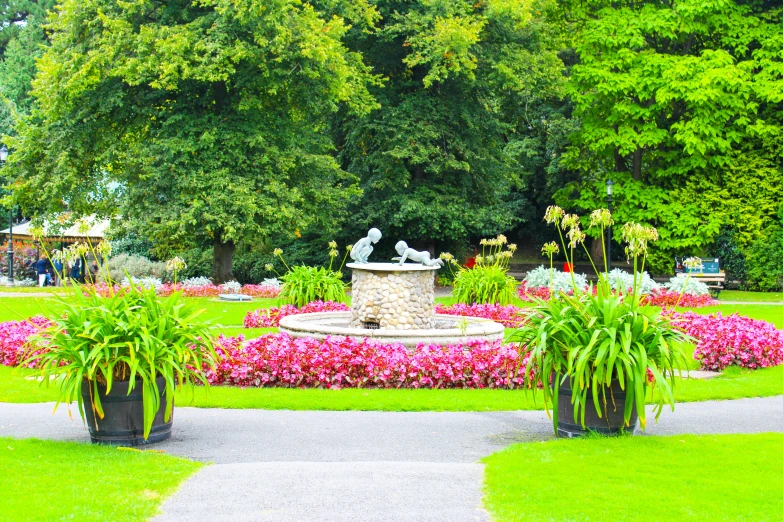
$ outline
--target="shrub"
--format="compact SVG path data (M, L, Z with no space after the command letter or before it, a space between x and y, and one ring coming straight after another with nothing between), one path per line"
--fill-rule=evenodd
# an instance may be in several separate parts
M781 263L781 252L783 252L783 227L776 225L766 228L762 238L754 242L747 251L746 261L747 271L747 287L752 290L769 291L783 290L783 263Z
M680 294L689 294L697 296L708 295L710 294L709 287L704 283L688 276L676 276L672 278L664 285L668 291Z
M727 280L728 281L738 280L743 287L747 277L746 256L737 243L737 234L734 229L727 227L723 227L720 232L715 238L713 247L711 248L709 257L720 258L721 267L725 271Z
M238 386L272 387L367 388L515 388L521 385L525 370L524 361L520 359L517 347L513 345L503 345L501 341L473 341L463 344L446 346L421 344L411 353L402 344L382 344L369 339L331 337L321 340L310 338L291 338L285 334L269 334L243 344L243 337L231 338L220 337L215 346L221 359L214 371L204 368L210 383Z
M471 268L460 266L453 280L453 295L457 302L464 304L496 304L507 305L512 302L516 289L517 281L507 273L509 261L517 247L513 244L506 246L507 241L505 236L500 235L493 239L481 239L482 254L475 257L475 265ZM449 268L453 263L453 257L449 254L443 254L442 259L450 261Z
M571 273L563 272L553 268L547 268L542 265L530 271L529 271L523 281L526 289L530 290L542 288L549 290L551 284L551 292L558 293L569 293L573 291L573 285L584 291L588 286L587 278L585 274L573 274L573 280Z
M213 285L211 279L204 277L191 277L181 281L180 284L183 288L197 287Z
M129 279L126 277L122 279L121 286L124 287L130 287L132 283L132 285L143 288L150 288L159 289L163 286L163 282L159 278L151 277L132 277Z
M615 268L607 274L608 281L612 290L619 291L627 293L634 288L634 274ZM641 294L649 294L656 290L660 289L661 285L654 281L646 271L640 273L636 272L636 283Z
M109 275L112 281L124 281L128 275L132 278L155 278L161 281L165 279L167 275L165 263L151 261L144 257L136 255L121 254L111 257L108 261ZM106 282L105 274L102 273L102 280Z

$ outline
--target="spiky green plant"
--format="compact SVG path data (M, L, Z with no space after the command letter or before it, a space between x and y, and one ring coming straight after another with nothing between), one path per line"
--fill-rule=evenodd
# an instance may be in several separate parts
M24 364L37 363L42 383L59 387L59 398L57 404L77 401L83 419L82 382L89 381L91 390L90 405L98 419L104 416L98 385L104 386L107 395L115 382L129 381L129 392L138 385L142 386L144 418L144 438L148 438L156 414L161 407L160 394L156 380L161 375L165 380L165 422L171 418L174 390L198 382L207 385L206 377L201 371L204 364L213 366L216 356L208 326L199 316L204 310L195 310L180 299L179 292L163 299L156 296L154 288L145 289L134 286L101 296L94 287L76 285L69 299L61 298L62 313L52 319L53 325L35 338L31 349L46 348L27 357Z
M280 277L283 284L279 298L283 303L292 304L300 308L313 301L319 300L323 301L346 302L346 285L342 280L342 273L322 267L292 266L287 273Z
M674 407L673 389L676 368L686 368L685 346L691 339L673 325L658 309L642 304L638 264L643 272L649 244L658 238L658 232L652 227L630 222L622 226L622 238L626 244L626 255L633 260L634 272L633 288L625 295L621 288L615 296L608 281L605 255L603 273L596 272L599 279L595 290L591 285L586 292L576 284L572 273L573 295L555 291L549 300L537 299L535 306L528 311L525 323L508 338L518 343L529 358L525 380L529 386L552 379L552 383L543 387L543 395L546 409L552 404L555 432L558 424L558 393L560 385L569 380L575 422L585 428L586 408L591 400L599 416L604 417L610 407L616 407L610 385L616 381L625 392L624 423L628 427L635 406L642 428L646 427L645 401L649 390L657 419L666 404ZM573 263L574 250L581 247L595 266L584 244L585 237L579 217L553 205L547 209L545 220L556 225L567 262ZM605 254L605 230L615 224L608 209L597 209L590 215L590 227L598 227ZM542 252L550 258L556 250L556 246L549 245Z
M515 294L517 285L516 279L508 275L506 267L490 265L477 265L470 269L460 269L454 277L453 290L453 295L457 302L467 304L475 303L484 304L496 304L507 305L511 303Z

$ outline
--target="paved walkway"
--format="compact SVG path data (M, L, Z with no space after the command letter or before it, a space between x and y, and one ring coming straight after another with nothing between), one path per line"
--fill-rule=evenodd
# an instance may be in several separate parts
M231 522L254 521L382 521L453 522L488 521L488 516L481 505L483 472L479 459L515 442L552 439L552 425L543 412L427 413L282 411L176 408L173 439L155 446L171 454L213 463L189 479L177 493L165 503L158 522L206 519ZM678 404L675 412L664 411L658 424L650 424L647 434L783 432L783 396L769 398ZM65 407L52 416L52 404L0 404L0 436L31 437L84 442L88 434L75 412L75 421L69 420Z

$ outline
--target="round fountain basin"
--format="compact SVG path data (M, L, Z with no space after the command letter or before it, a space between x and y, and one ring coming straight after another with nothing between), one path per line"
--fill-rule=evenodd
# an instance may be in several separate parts
M351 312L319 312L287 316L280 320L279 330L293 337L310 337L321 339L331 336L344 336L358 338L369 338L386 344L399 343L411 349L421 343L446 345L463 343L470 340L503 340L504 326L488 319L439 314L434 315L434 328L418 329L371 329L350 327Z

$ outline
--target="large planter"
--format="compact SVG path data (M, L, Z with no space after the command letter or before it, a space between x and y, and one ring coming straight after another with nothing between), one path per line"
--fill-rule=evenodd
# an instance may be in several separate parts
M606 388L606 400L605 411L599 416L592 398L592 391L588 387L587 402L585 409L585 428L581 424L581 413L574 422L574 406L572 402L572 391L569 377L559 386L558 397L558 417L557 436L567 438L578 437L593 432L608 435L614 435L624 431L628 433L634 433L638 423L638 416L635 404L632 410L630 420L630 426L626 427L624 423L624 412L626 393L621 388L618 381L612 380L611 389ZM598 400L603 401L600 391Z
M169 422L164 422L165 406L165 381L164 377L158 377L156 382L160 393L160 402L161 406L154 419L149 436L145 441L143 436L144 430L144 419L141 381L138 379L132 391L128 394L129 382L114 382L109 395L105 393L105 386L98 385L100 400L105 416L100 420L92 411L90 396L90 381L84 381L82 385L83 408L92 443L119 445L119 446L136 446L149 444L165 440L170 437L173 418L173 410Z

